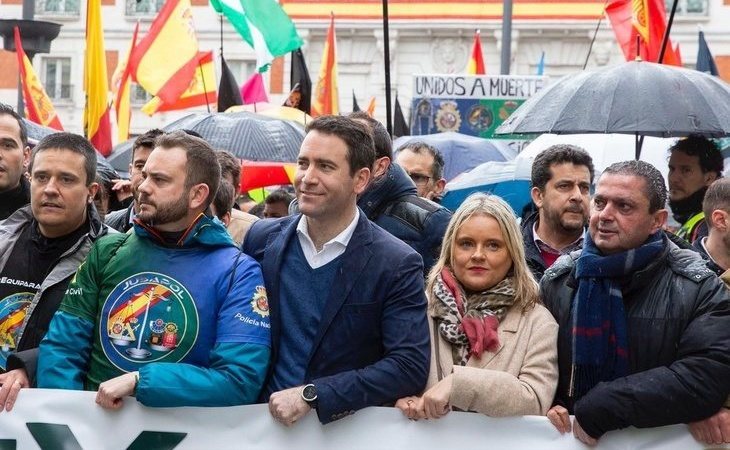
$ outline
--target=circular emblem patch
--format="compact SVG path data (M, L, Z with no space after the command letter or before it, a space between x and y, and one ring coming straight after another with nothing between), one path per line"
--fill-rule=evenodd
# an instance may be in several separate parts
M0 368L5 369L8 355L17 347L17 339L20 328L24 321L28 306L31 304L34 294L29 292L23 292L10 295L0 300Z
M127 372L137 370L140 364L152 362L179 362L187 355L194 345L199 331L199 321L194 299L182 284L170 277L157 273L147 272L134 275L120 282L111 292L103 304L99 331L101 346L108 360L119 369Z

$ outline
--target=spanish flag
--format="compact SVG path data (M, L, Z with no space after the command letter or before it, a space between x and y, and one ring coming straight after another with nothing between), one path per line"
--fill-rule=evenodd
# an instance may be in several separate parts
M38 124L63 131L63 128L52 104L37 76L29 59L23 49L18 26L14 27L14 38L19 66L23 97L26 108L26 115L29 120Z
M86 136L95 148L104 156L108 156L112 149L110 120L109 116L110 112L108 97L108 84L101 9L101 0L87 0L86 43L84 83L86 98L84 114L84 131Z
M132 68L133 78L149 93L160 98L161 102L173 105L188 88L198 68L198 43L194 27L190 0L167 0L153 22L147 34L132 51L129 63Z
M139 27L139 21L135 27L129 49L124 59L120 61L112 77L112 88L114 95L114 106L117 123L117 143L126 141L129 137L129 131L131 119L130 92L131 94L131 69L128 63L129 56L136 44Z
M475 31L473 46L467 66L467 74L472 75L482 75L486 74L485 66L482 53L482 48L480 38L480 30Z
M336 43L334 23L334 15L332 15L325 43L319 77L314 94L314 99L311 106L312 117L316 117L322 115L335 115L339 114L339 102L337 82Z
M184 93L173 104L168 104L162 101L160 97L156 96L141 108L141 111L150 116L157 112L177 110L214 103L217 103L217 96L214 64L212 51L200 52L198 56L198 64L193 77Z

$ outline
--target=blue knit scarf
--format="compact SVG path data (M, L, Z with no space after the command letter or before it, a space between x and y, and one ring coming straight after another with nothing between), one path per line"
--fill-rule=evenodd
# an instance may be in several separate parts
M573 307L573 325L572 329L573 341L573 397L577 400L600 382L613 380L628 374L628 349L627 326L620 282L622 278L629 276L644 268L661 254L665 246L661 230L649 237L645 243L639 247L624 252L603 256L587 232L582 252L576 263L576 277L578 281L577 295Z

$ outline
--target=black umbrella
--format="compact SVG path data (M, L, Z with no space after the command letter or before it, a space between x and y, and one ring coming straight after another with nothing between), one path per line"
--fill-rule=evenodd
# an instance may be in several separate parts
M197 132L215 149L228 150L238 158L255 161L295 162L305 133L303 127L297 123L248 112L236 112L234 113L197 113L186 116L164 127L163 131L171 131L185 129ZM130 140L116 146L108 159L111 164L116 170L126 172L131 158L131 151L134 140Z
M718 78L697 71L641 61L633 61L594 71L586 71L567 76L547 87L524 103L496 130L496 134L550 133L561 134L610 133L633 134L637 136L637 159L640 151L640 136L675 137L693 133L711 137L730 136L730 86Z
M51 134L59 132L58 130L38 124L27 119L23 118L23 122L26 128L28 137L29 143L33 146L44 137Z

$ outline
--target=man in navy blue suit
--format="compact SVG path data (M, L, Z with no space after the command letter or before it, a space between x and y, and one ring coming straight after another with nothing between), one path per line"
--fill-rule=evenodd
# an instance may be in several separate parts
M289 426L315 408L321 423L334 421L365 407L391 403L401 397L420 393L426 384L430 354L422 259L417 252L370 221L357 206L357 197L367 187L375 157L373 139L365 126L349 118L338 116L324 116L310 122L298 158L295 186L300 214L279 219L263 220L254 223L244 239L243 250L262 264L269 302L272 331L272 364L261 396L277 421Z

